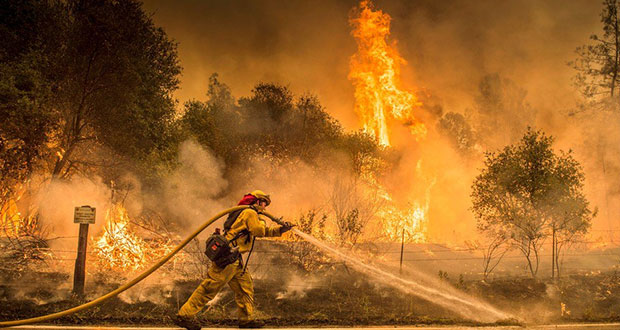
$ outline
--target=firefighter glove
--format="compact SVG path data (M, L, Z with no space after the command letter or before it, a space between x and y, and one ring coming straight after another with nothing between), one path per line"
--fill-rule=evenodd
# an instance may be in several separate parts
M295 225L289 222L283 222L281 228L280 227L281 234L282 234L292 229Z

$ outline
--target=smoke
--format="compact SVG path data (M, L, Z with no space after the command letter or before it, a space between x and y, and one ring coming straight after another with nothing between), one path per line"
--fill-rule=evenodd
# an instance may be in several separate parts
M119 295L118 298L125 303L132 304L143 302L151 302L160 305L164 305L167 299L172 297L174 290L174 285L170 282L158 282L162 279L152 276L139 283L135 286Z
M55 250L66 251L76 250L79 229L79 225L73 222L75 207L88 205L96 209L96 215L95 224L89 226L90 235L98 233L105 224L105 218L106 210L110 207L112 192L98 177L90 178L76 176L70 181L64 181L56 180L43 184L41 189L37 191L34 197L34 202L37 207L42 227L51 234L50 247Z
M402 69L403 87L428 93L433 101L425 101L425 107L435 114L425 114L427 127L433 127L441 111L465 114L474 110L481 80L492 73L508 79L526 92L525 99L537 115L526 123L558 138L557 149L573 149L586 169L588 196L603 214L612 213L620 207L614 198L601 197L599 192L607 190L590 178L603 178L610 182L614 177L587 153L591 146L582 144L582 135L590 135L582 130L583 121L572 121L567 115L575 106L580 97L572 86L573 71L566 63L575 58L574 48L588 42L589 35L600 31L599 15L600 3L585 0L568 2L557 0L545 2L504 1L500 2L459 0L450 2L378 0L374 4L392 17L392 40L407 63ZM154 20L179 42L180 60L185 69L178 97L183 101L203 95L209 74L216 71L231 88L234 95L246 95L259 80L287 84L296 95L307 90L317 95L326 109L348 129L359 129L359 120L353 112L353 87L347 78L350 58L357 50L348 21L350 10L359 3L353 0L341 2L320 1L311 3L264 1L259 4L249 1L219 3L207 2L169 2L154 0L145 2L145 10L154 12ZM438 241L458 241L475 233L469 199L470 185L481 163L480 157L464 161L440 135L432 135L418 144L412 143L405 130L397 127L395 141L410 141L400 144L405 153L398 172L393 175L395 197L402 200L424 199L425 181L414 174L413 165L422 159L422 168L435 174L436 183L430 191L431 238ZM618 121L590 121L593 132L605 126L616 132ZM615 145L614 135L600 135L593 144ZM266 188L281 197L289 190L264 182ZM598 218L594 227L617 228L618 224ZM618 159L606 156L606 164L610 166ZM405 185L420 187L412 192ZM494 150L481 148L478 152ZM257 187L264 183L257 179Z
M169 215L174 216L176 221L189 231L193 230L194 226L202 223L227 206L219 201L219 195L228 187L228 182L223 177L224 164L210 152L191 139L182 143L179 149L178 160L179 165L175 171L164 180L162 194L154 198L160 206L163 205Z
M593 220L592 235L593 240L616 244L620 239L618 235L620 224L613 216L620 208L620 191L614 183L620 181L620 153L616 146L620 145L620 114L604 111L600 113L584 113L575 115L571 120L571 124L580 127L574 131L574 135L561 136L557 143L565 150L573 149L575 156L581 163L586 174L585 192L593 207L599 210L598 216Z
M448 109L462 109L468 107L479 81L485 74L497 72L513 79L530 91L535 105L544 104L551 106L569 96L574 99L570 80L573 72L565 63L573 58L575 47L585 42L591 33L599 30L600 3L585 0L566 3L560 0L543 3L516 1L452 1L448 4L431 1L390 1L375 1L376 6L392 16L392 36L408 65L404 68L403 77L409 85L426 88L441 98ZM283 5L277 1L263 1L259 4L249 1L219 2L170 2L153 0L144 2L146 10L155 12L154 20L179 42L181 61L185 69L179 98L187 100L203 94L208 76L213 72L219 72L223 80L229 83L235 95L247 93L257 81L272 81L289 84L294 92L309 90L316 93L331 113L349 128L358 128L358 120L353 112L353 88L347 79L349 58L356 50L347 20L351 10L359 1L322 1L310 3L298 2Z
M357 119L353 111L353 89L346 77L348 73L348 54L354 53L355 43L350 37L347 19L348 12L357 2L349 0L335 2L331 1L282 3L278 1L206 2L178 2L174 4L164 1L146 1L145 10L155 12L154 19L156 24L163 26L167 33L179 42L180 61L185 69L180 91L176 95L183 101L203 95L211 72L218 72L223 81L230 85L234 95L246 95L258 81L275 82L290 86L295 95L308 91L317 94L322 101L327 100L327 106L346 127L357 127Z
M277 293L275 300L284 299L300 299L306 296L307 291L313 289L316 285L316 279L312 279L307 276L302 277L296 274L292 274L291 276L286 279L286 283L284 286L282 291Z
M290 219L296 216L303 211L312 208L325 209L328 198L329 190L332 185L333 173L318 172L317 168L298 160L275 163L271 159L254 156L250 162L252 166L244 170L252 172L251 179L244 184L240 191L234 195L238 196L256 189L260 189L270 194L273 202L269 208L269 212L282 215Z

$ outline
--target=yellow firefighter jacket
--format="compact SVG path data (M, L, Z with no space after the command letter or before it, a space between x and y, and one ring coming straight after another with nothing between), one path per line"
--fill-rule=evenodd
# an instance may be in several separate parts
M268 227L263 219L260 219L256 210L249 208L242 211L225 235L225 239L229 240L233 239L237 234L245 230L248 232L240 236L232 243L235 244L239 247L239 251L242 253L249 251L251 247L252 239L255 237L277 237L281 236L281 226L279 225Z

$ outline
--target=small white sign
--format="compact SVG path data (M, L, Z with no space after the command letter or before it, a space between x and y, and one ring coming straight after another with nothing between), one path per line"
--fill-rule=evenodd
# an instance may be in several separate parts
M96 209L94 207L86 206L83 206L79 207L75 207L74 216L74 223L87 224L94 224L95 222Z

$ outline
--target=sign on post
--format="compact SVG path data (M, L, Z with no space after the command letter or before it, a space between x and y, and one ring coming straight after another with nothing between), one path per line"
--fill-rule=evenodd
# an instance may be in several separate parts
M75 207L74 214L74 223L87 224L95 224L96 208L88 206L82 206L80 207Z
M95 223L95 215L96 210L94 207L86 206L79 207L75 207L74 212L74 223L80 223L77 255L75 264L74 275L73 293L80 297L84 297L85 271L86 259L88 230L88 226Z

